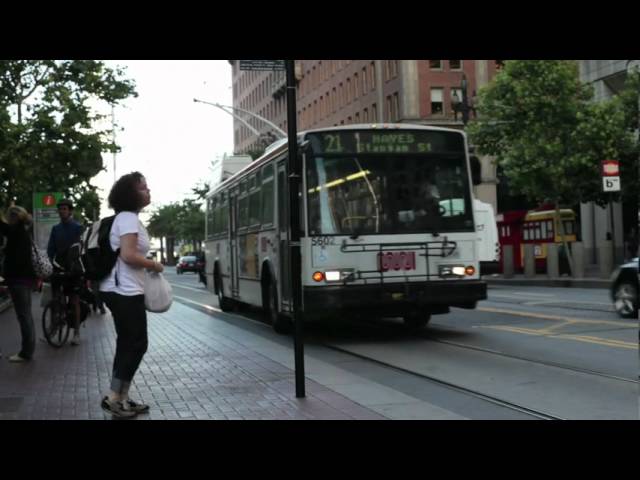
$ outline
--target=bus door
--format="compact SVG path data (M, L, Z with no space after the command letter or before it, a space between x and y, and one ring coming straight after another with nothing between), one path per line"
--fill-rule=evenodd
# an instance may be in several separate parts
M291 303L291 289L289 259L288 236L289 217L288 212L288 184L286 174L286 166L284 162L280 162L277 168L278 175L277 182L278 239L278 254L279 260L278 285L281 301L281 311L289 312Z
M230 193L229 203L230 247L229 257L230 261L231 287L231 297L234 298L239 295L239 276L238 253L238 242L237 238L238 218L238 190L236 186Z

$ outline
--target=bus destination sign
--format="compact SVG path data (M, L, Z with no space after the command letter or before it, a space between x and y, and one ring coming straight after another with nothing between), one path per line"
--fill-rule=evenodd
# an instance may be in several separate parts
M459 153L464 152L463 135L453 132L426 132L405 130L385 131L364 131L352 130L336 133L330 132L314 134L310 134L313 151L317 154L370 154L385 153L402 154L431 153Z

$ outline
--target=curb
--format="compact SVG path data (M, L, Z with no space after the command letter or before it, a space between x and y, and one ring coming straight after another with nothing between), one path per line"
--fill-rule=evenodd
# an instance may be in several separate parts
M3 300L0 300L0 313L1 313L10 308L11 308L12 304L11 299L9 298L7 298Z
M490 278L484 277L481 279L489 285L506 285L529 286L540 286L566 288L583 288L608 289L612 283L609 280L601 279L585 279L563 278L511 278L507 279L503 278Z

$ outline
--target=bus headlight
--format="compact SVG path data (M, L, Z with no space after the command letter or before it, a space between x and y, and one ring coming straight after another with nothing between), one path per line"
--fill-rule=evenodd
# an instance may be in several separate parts
M353 269L341 269L339 270L328 270L324 272L325 280L327 283L340 282L353 281L354 271Z
M465 271L465 267L461 265L439 265L439 277L464 277L466 273Z

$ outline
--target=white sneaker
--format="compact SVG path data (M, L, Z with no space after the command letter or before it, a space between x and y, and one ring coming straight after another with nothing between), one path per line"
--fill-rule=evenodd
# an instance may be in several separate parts
M8 362L19 363L27 362L30 360L28 359L23 357L18 354L11 355L8 360L10 361Z
M76 332L73 337L70 343L75 346L79 345L80 343L80 336L78 332Z

